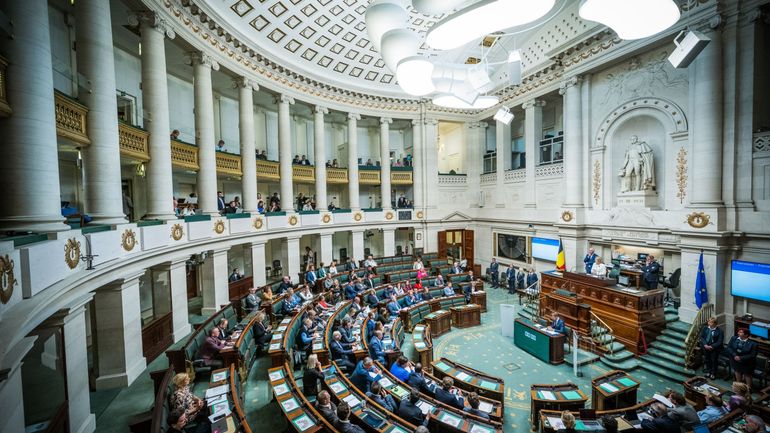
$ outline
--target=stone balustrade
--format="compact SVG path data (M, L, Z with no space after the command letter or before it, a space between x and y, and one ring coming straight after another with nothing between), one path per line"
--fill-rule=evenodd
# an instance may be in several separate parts
M216 167L217 173L235 176L242 176L241 156L222 152L216 152Z
M89 145L90 143L87 132L87 118L88 109L87 107L57 91L54 93L55 107L55 121L58 136L68 139L80 145Z
M150 161L148 137L149 133L143 129L123 123L119 123L119 143L121 156L143 162Z
M176 140L171 140L171 153L172 165L181 168L192 170L199 170L198 155L198 150L196 146Z

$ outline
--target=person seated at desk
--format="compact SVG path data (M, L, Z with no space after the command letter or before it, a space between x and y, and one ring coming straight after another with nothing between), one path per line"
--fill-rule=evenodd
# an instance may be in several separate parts
M642 432L657 433L681 433L682 430L679 424L672 418L668 416L668 409L663 403L655 402L651 406L648 412L654 418L642 420L641 425Z
M490 419L489 414L480 410L479 411L480 402L478 394L474 392L471 392L468 397L469 406L464 408L464 411L472 414L482 418L488 420Z
M347 283L347 284L344 289L344 295L346 300L349 300L354 298L357 294L358 293L356 289L353 281L352 280Z
M730 356L730 362L734 372L736 381L746 383L750 389L752 380L752 374L756 365L757 343L749 339L749 330L745 328L740 328L737 334L731 338L727 346L727 351Z
M418 362L414 366L414 371L410 372L409 376L406 382L409 386L419 390L421 392L432 393L435 386L427 381L423 373L422 364Z
M278 288L278 293L279 295L284 293L285 292L289 289L294 287L294 285L292 284L290 276L286 275L288 276L284 276Z
M301 305L301 301L299 297L295 295L293 289L289 288L286 293L283 303L282 307L282 311L283 315L288 316L296 314L298 312Z
M724 405L724 403L720 397L709 394L708 393L705 398L706 406L703 410L696 412L701 423L711 423L723 417L728 412Z
M702 329L699 341L704 359L704 364L707 374L710 379L715 379L718 366L718 359L722 349L724 340L724 334L722 330L717 327L717 319L713 317L708 319L707 326Z
M382 386L379 382L374 382L371 386L370 391L366 393L366 395L389 412L395 412L398 406L392 396L388 394L386 390Z
M302 376L303 386L303 391L306 396L315 396L318 394L320 383L323 383L324 379L324 374L316 354L312 354L307 358L307 363Z
M404 355L400 355L396 361L391 366L390 371L395 377L403 382L407 382L411 374L414 370L414 365Z
M263 311L256 312L255 320L256 322L254 326L254 336L257 346L260 348L269 343L272 338L272 327L269 323L265 326L265 320L266 316Z
M361 300L360 296L355 296L352 300L349 311L349 314L354 318L360 314L363 310L363 308L361 304Z
M229 277L229 282L234 282L239 280L243 278L245 276L239 270L239 268L234 268L232 272Z
M464 410L464 398L460 395L460 391L454 388L453 387L454 382L452 378L447 376L442 379L441 386L435 390L435 396L436 400L461 410Z
M331 296L332 295L322 294L319 299L318 304L319 309L322 310L330 310L334 308L333 305L329 304L327 301L327 296Z
M272 303L274 297L272 289L270 286L266 286L262 291L261 294L261 298L262 302L268 303Z
M560 418L565 429L558 429L556 433L574 433L576 430L576 419L574 415L568 410L564 410L561 414Z
M559 312L554 311L551 315L551 324L547 328L547 330L559 333L559 334L566 335L566 330L564 320L560 316Z
M373 273L367 273L364 279L361 281L365 289L373 289L377 286L373 279Z
M333 333L333 339L330 345L330 350L332 355L332 359L342 368L349 372L353 371L356 366L350 359L354 359L354 355L353 351L350 347L346 348L341 341L342 335L337 329Z
M359 361L350 377L350 380L353 385L362 392L367 392L370 390L371 384L381 379L380 371L373 364L372 358L367 356L363 360Z
M376 295L376 293L374 289L369 289L365 297L365 303L371 308L375 308L379 304L379 300Z
M442 287L446 284L442 275L439 270L439 272L437 274L433 284L434 287Z
M402 282L398 282L394 288L393 287L395 295L400 296L405 294L404 288Z
M645 264L639 268L643 274L642 279L646 288L650 290L657 289L658 281L660 270L660 265L655 260L654 256L650 254L646 258Z
M308 285L302 285L300 289L299 290L298 296L299 296L303 303L308 302L313 299L313 294L312 294Z
M341 324L338 328L338 330L341 334L341 342L346 348L350 348L357 340L353 336L352 328L353 320L348 315L342 319Z
M313 264L309 264L308 267L307 271L305 275L305 280L307 284L311 286L315 286L315 283L317 279L318 278L316 274L315 267Z
M728 411L733 411L740 408L744 410L748 407L751 400L750 391L749 387L744 382L734 381L732 384L731 389L733 393L730 397L726 405Z
M375 329L374 333L369 342L369 353L372 359L377 361L383 364L385 363L385 356L384 345L382 341L383 335L382 330Z
M765 422L759 416L751 414L753 415L745 415L744 419L746 423L743 428L744 432L749 433L762 433L768 431Z
M224 365L223 360L219 358L219 352L227 345L222 341L220 340L219 335L220 331L218 327L214 327L209 331L209 335L200 347L196 356L197 359L201 359L205 365L215 369L222 368Z
M417 405L420 399L420 393L416 388L412 388L408 397L402 400L398 408L397 415L410 423L417 426L426 425L427 423L426 415L422 411Z
M298 340L296 343L297 348L301 351L306 353L309 355L312 351L313 340L317 337L317 335L311 319L307 318L303 321L303 327L300 332Z
M443 294L446 298L447 297L455 296L456 294L451 281L448 281L445 286L443 290Z
M401 308L395 295L390 298L390 299L386 306L386 307L391 317L397 317ZM410 295L413 297L412 291L406 296L408 300ZM407 305L411 305L410 301L407 300Z
M172 378L173 390L169 397L169 405L171 411L177 411L186 416L188 420L193 420L199 415L204 415L205 411L201 411L206 407L206 402L202 399L194 395L190 389L190 376L186 373L178 373Z
M595 249L593 248L589 248L587 253L584 258L585 269L585 273L588 274L592 274L592 269L594 264L597 257L595 253Z
M317 399L314 405L317 411L328 421L333 425L337 423L338 420L336 412L337 412L337 406L333 403L331 401L330 395L328 391L324 390L318 393Z
M415 294L415 290L410 290L404 298L404 302L406 307L409 307L421 301L419 299ZM394 314L391 310L390 312L392 316ZM390 302L388 305L390 311ZM398 306L398 302L396 302L397 307Z
M259 298L256 293L258 289L255 287L249 288L249 293L244 299L244 310L247 315L251 313L259 308L261 302Z
M607 266L603 262L602 258L597 256L594 263L591 268L591 275L603 278L607 276Z
M337 408L337 414L338 420L334 425L335 429L341 433L366 433L360 426L350 423L349 418L351 413L351 409L347 402L343 401L342 400Z
M424 301L428 301L433 299L433 296L430 291L428 287L424 287L421 295L421 299Z
M207 419L202 420L195 425L189 425L189 417L182 411L178 410L174 410L169 413L167 420L169 426L165 433L209 433L211 430L211 425Z
M673 391L665 395L674 405L674 407L668 410L668 416L673 419L686 431L692 430L700 421L696 410L689 404L681 393Z
M218 323L217 326L220 332L219 333L219 337L220 341L226 341L228 338L229 334L228 329L229 329L228 324L228 320L225 318L221 318Z

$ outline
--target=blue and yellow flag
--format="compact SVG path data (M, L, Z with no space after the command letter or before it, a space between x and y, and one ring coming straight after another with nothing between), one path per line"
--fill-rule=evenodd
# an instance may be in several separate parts
M695 295L695 301L698 308L700 309L703 305L708 303L708 295L707 291L706 278L703 261L703 252L700 253L699 264L696 278Z
M556 260L556 269L560 271L566 271L566 266L565 255L562 243L560 239L559 240L559 247Z

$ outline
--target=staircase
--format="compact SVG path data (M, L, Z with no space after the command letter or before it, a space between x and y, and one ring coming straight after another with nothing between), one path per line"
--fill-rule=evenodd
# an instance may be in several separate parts
M600 358L600 362L612 369L627 371L632 370L638 367L638 362L633 353L627 349L623 344L615 340L614 336L610 332L608 328L596 320L592 320L591 327L591 331L592 337L599 350L605 354Z
M695 371L687 368L685 362L687 350L685 341L692 325L679 321L677 310L669 305L665 310L666 327L658 337L649 345L647 354L639 358L639 367L650 372L669 378L675 381L683 381L694 375Z

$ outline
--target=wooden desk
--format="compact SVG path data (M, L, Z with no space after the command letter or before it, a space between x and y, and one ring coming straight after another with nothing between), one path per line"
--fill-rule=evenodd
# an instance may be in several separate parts
M614 370L592 379L592 407L597 410L608 410L632 406L637 403L637 393L640 382L621 370Z
M664 291L659 289L648 291L628 290L618 286L606 286L606 281L579 274L567 272L543 272L542 277L541 291L545 296L554 293L558 290L570 291L576 295L575 305L584 304L590 306L590 311L599 317L612 328L614 337L637 356L642 348L642 335L648 343L654 340L665 327L665 319L663 309ZM574 317L564 317L565 322L571 327L576 323ZM548 308L541 308L540 315L549 314Z
M300 390L301 388L296 386L290 374L290 368L286 364L285 366L268 369L268 376L275 400L294 431L305 433L313 433L321 431L329 431L329 427L333 428L305 399Z
M721 398L728 390L714 383L709 382L705 377L697 376L686 380L683 384L685 397L693 406L697 410L703 410L706 406L706 396L710 394Z
M452 323L459 328L464 328L476 326L481 326L481 321L480 317L481 313L481 309L479 305L471 304L460 307L451 307L450 310L452 318Z
M632 287L638 289L642 287L641 285L643 273L641 271L626 269L621 268L618 274L626 276L629 278L629 287Z
M481 308L481 312L483 313L487 312L487 300L486 291L481 290L471 293L471 297L470 302L473 304L479 305Z
M770 423L770 386L760 391L759 397L752 402L751 412L761 417L766 423Z
M417 353L419 361L422 365L424 369L430 369L433 358L433 346L430 334L430 326L421 324L414 327L412 335L415 352Z
M435 312L431 313L424 317L425 323L430 326L431 336L434 338L450 331L451 327L451 312L444 310L440 310Z
M560 412L564 410L577 411L584 408L588 398L579 388L576 384L567 383L554 385L546 384L533 384L530 391L531 401L531 422L533 426L537 426L541 410L551 410Z
M447 376L452 377L456 387L468 392L474 392L485 397L503 402L504 394L504 383L502 379L492 376L445 358L432 362L433 370L433 375L440 379Z
M289 326L292 322L293 318L289 317L290 318L285 318L279 323L274 332L271 340L269 343L268 354L271 360L271 367L275 368L280 367L284 364L286 355L288 348L284 348L284 334L287 333Z
M564 362L564 350L565 336L562 334L552 334L548 332L543 328L536 327L534 323L526 319L521 318L517 318L514 323L514 344L518 347L545 362L552 364L560 364Z

